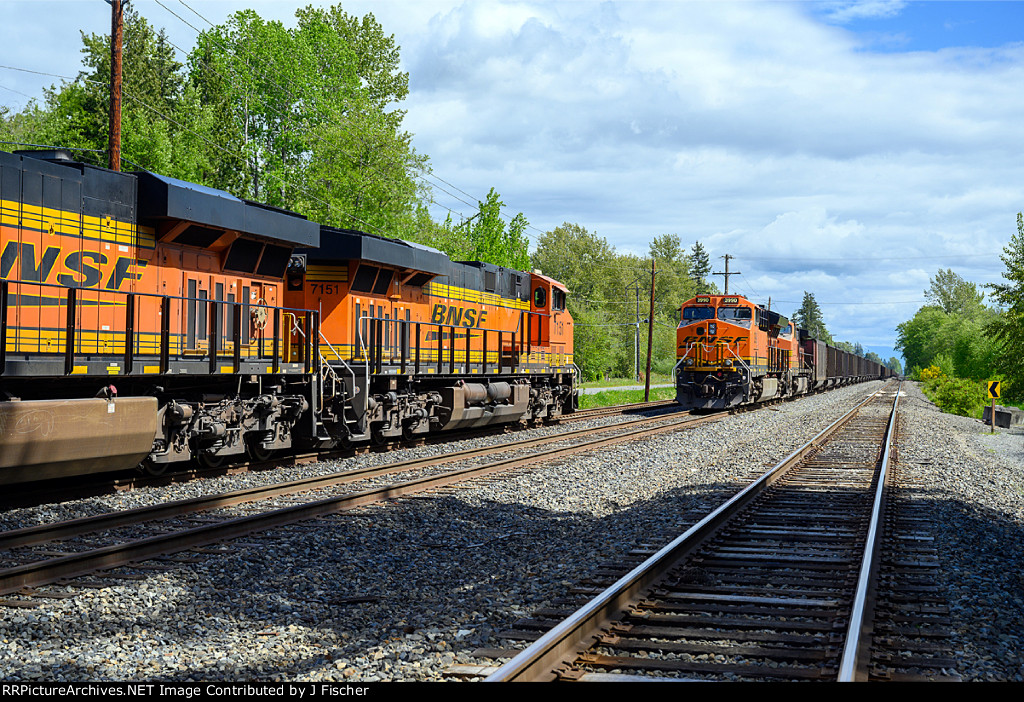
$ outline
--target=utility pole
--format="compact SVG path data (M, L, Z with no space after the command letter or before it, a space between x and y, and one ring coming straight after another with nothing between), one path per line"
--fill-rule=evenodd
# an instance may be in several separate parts
M743 274L740 272L729 272L729 261L733 256L727 254L721 257L725 259L725 272L716 272L712 275L724 275L724 294L729 295L729 276Z
M640 326L639 307L639 295L640 285L638 280L636 283L636 310L635 333L634 366L634 382L639 381L639 330Z
M109 119L109 169L120 172L121 152L121 118L122 88L122 53L123 31L123 9L122 0L106 0L111 5L112 13L111 46L111 73Z
M648 344L646 364L645 385L645 402L649 402L650 396L650 379L652 356L653 334L654 298L655 286L655 277L656 273L655 266L655 261L652 257L651 285L650 300L650 308L648 322Z

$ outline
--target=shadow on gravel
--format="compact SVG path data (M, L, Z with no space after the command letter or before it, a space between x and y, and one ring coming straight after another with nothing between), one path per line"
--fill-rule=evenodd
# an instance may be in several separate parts
M919 496L934 499L937 527L934 535L943 577L937 584L943 588L954 620L956 657L961 661L959 672L965 681L1024 681L1024 523L1002 512L923 492Z
M4 638L17 638L37 656L52 648L39 678L109 679L113 670L127 670L133 680L271 680L287 669L286 681L311 676L361 681L374 674L383 679L415 679L417 660L439 668L478 647L497 645L491 637L584 581L602 561L611 561L641 543L660 545L690 526L692 515L709 511L737 490L736 484L711 483L670 490L653 499L622 507L609 502L606 514L596 516L497 502L468 502L455 497L409 499L293 528L290 538L261 541L253 536L231 556L213 556L198 566L203 589L182 570L159 576L177 584L172 597L166 584L130 588L131 594L102 590L112 606L103 609L90 600L57 618L13 611L3 613ZM924 492L919 497L934 499L942 532L935 535L948 580L942 583L961 628L957 646L964 679L1020 680L1024 662L1024 526L1003 514L973 507ZM92 656L73 661L59 658L68 629ZM6 681L34 671L0 672ZM16 616L34 618L13 624Z
M190 567L198 569L204 587L193 584L186 568L125 585L125 591L97 591L111 606L86 601L57 618L8 611L0 615L6 638L17 638L36 655L52 648L41 670L0 671L2 680L24 679L22 675L52 680L56 671L64 679L112 679L111 671L127 670L133 680L270 680L285 668L289 679L329 672L341 680L350 666L359 671L351 680L364 680L374 668L383 679L413 679L415 659L442 660L445 654L464 653L495 643L488 638L585 579L597 564L641 543L616 534L653 534L651 513L684 529L677 516L691 509L713 507L736 486L701 485L669 492L654 500L631 505L598 517L495 502L467 503L456 497L405 500L320 522L317 529L299 525L288 539L246 539L251 545ZM94 654L75 660L63 657L67 627L80 647ZM146 584L156 577L176 583L174 591L165 584ZM585 561L575 556L581 553L599 554ZM13 623L18 615L32 619Z

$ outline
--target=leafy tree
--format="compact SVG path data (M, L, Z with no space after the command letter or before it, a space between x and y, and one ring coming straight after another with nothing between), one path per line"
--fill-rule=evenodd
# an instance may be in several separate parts
M805 291L801 307L794 314L794 321L797 327L807 330L813 337L830 344L834 343L832 337L826 328L821 310L812 293Z
M1008 390L1016 397L1024 392L1024 219L1020 213L1017 213L1017 232L1004 249L1001 259L1007 268L1001 275L1006 282L989 284L993 297L1004 309L1002 315L990 321L986 328L1002 345L996 353L1000 371L1005 375L1009 385Z
M938 271L935 277L930 279L930 287L924 291L926 300L931 304L939 307L947 314L969 314L980 309L984 295L978 291L976 285L965 280L950 269Z
M211 151L204 182L239 195L295 210L321 222L413 237L420 218L417 210L422 194L413 177L427 162L411 148L411 136L400 130L403 112L389 108L406 97L409 77L398 69L398 48L370 15L361 19L349 16L337 6L327 9L309 7L296 11L297 27L288 29L278 22L266 22L251 10L237 12L224 23L201 34L189 59L189 84L195 96L191 103L197 132L206 141L219 146Z
M897 341L894 348L901 351L907 367L924 368L930 366L937 355L943 350L952 346L952 339L946 326L948 316L940 307L930 305L920 308L913 318L897 326Z
M903 370L902 366L898 358L894 357L890 357L890 358L884 365L888 368L894 373L898 375L902 374Z
M591 233L583 226L567 222L541 235L535 251L531 257L533 267L566 284L570 292L570 302L584 300L591 304L601 304L612 297L621 300L621 289L616 291L612 288L613 282L609 280L616 264L617 256L614 250L605 239Z
M650 245L650 254L656 263L655 304L656 314L675 324L679 321L679 313L683 302L697 294L698 288L690 273L691 260L682 247L678 235L666 234L654 238Z
M455 260L482 261L526 271L530 265L528 250L528 239L525 233L528 223L523 213L518 213L507 225L500 212L504 205L498 193L492 188L487 195L486 201L478 203L478 212L468 220L457 225L452 223L450 216L443 225L427 237L425 242L443 251Z

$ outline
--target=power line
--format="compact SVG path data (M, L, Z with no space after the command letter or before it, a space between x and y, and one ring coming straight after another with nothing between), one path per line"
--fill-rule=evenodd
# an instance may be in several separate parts
M436 187L455 199L471 207L475 207L482 201L469 194L436 175L430 169L423 174L412 172L411 177L425 182L425 178L431 178L442 182L476 201L468 202L439 186L427 183L428 187ZM200 30L165 5L159 0L153 0L159 5L176 17L199 34L203 34ZM177 1L185 7L211 27L217 28L212 22L192 7L182 0ZM292 99L296 99L291 90L280 85L269 77L266 72L261 72L262 77L268 80L272 85L288 94ZM443 208L453 214L457 214L465 220L465 215L457 212L438 202L431 196L431 203ZM346 155L357 165L375 170L372 165L360 163L349 154ZM516 217L503 214L499 209L499 215L511 223ZM362 114L357 107L348 106L355 114ZM244 47L238 46L240 50L247 54L249 58L253 58ZM216 42L223 50L228 51L221 42ZM538 229L527 222L527 227L539 231ZM285 81L288 86L294 87L292 81ZM317 134L310 135L322 141ZM385 175L377 171L377 175ZM246 66L251 66L246 62Z

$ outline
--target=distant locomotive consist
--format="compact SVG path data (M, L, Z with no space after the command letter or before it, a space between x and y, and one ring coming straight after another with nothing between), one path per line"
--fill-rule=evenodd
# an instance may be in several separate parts
M0 484L143 466L155 473L193 459L211 466L245 453L260 460L281 449L334 447L473 426L553 418L575 409L577 380L573 357L573 326L563 285L544 276L477 262L455 262L436 250L398 240L321 226L294 213L237 198L224 192L146 172L120 173L73 161L64 151L0 153Z
M701 295L683 303L680 323L677 329L676 396L678 404L691 409L724 409L867 380L891 377L891 370L877 363L834 347L814 338L778 313L736 295Z

